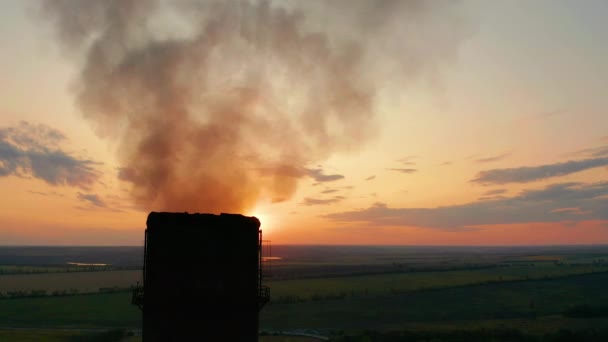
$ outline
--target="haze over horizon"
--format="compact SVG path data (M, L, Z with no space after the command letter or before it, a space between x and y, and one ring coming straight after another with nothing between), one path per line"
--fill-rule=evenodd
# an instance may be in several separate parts
M188 2L120 1L114 2L6 1L0 3L0 190L0 245L142 245L147 211L232 212L259 217L265 236L276 244L409 245L557 245L608 243L608 70L608 33L603 14L608 12L608 2L530 1L492 2L477 0L455 2L387 1L379 5L369 1L335 2Z

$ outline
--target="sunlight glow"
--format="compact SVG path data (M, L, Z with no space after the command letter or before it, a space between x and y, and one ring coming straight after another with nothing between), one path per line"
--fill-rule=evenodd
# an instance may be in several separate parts
M261 223L260 228L264 233L267 233L273 230L273 216L266 211L265 209L259 206L250 211L252 212L250 212L247 216L253 216L259 219L260 223Z

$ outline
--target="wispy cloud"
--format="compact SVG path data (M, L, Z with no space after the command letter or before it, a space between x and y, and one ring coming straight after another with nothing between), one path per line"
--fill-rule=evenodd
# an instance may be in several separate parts
M503 194L507 192L507 190L505 189L495 189L493 190L485 191L484 196L491 196Z
M411 161L411 160L419 158L419 156L417 155L408 155L396 160L399 162L404 162Z
M552 110L548 111L525 116L518 119L516 121L524 122L537 121L541 121L568 113L564 110L558 109L554 109L556 110Z
M442 163L441 162L440 166L448 166L453 164L453 162L451 161L446 161Z
M607 157L608 155L608 145L603 145L605 146L601 146L592 148L583 149L576 152L574 153L578 155L583 155L589 157L596 157L594 158L603 157Z
M373 175L368 177L364 180L366 181L370 181L376 178L376 177L377 176Z
M328 199L308 198L308 197L303 199L305 200L301 203L307 206L324 205L328 205L337 203L345 199L345 197L341 196L335 196L333 197Z
M420 157L416 155L408 155L410 156L406 156L397 160L397 162L401 163L401 164L406 166L411 165L416 165L416 163L412 160L414 160Z
M414 173L418 171L417 169L407 168L388 168L387 170L399 172L405 174L409 174Z
M334 193L340 191L336 189L327 189L322 191L321 190L321 194L329 194Z
M97 207L101 207L103 208L107 207L106 203L102 200L100 196L96 194L87 194L78 192L77 195L79 200L89 203Z
M0 176L29 176L40 179L51 185L65 185L87 189L98 180L101 174L96 168L100 163L87 159L78 158L62 150L59 146L67 138L59 131L44 125L36 125L26 122L22 122L17 126L0 128Z
M591 214L591 211L584 211L577 207L573 207L575 208L561 208L555 209L550 212L555 213L562 213L580 215L586 215Z
M345 176L338 174L325 174L325 172L320 165L315 168L310 168L298 167L287 165L277 165L268 167L254 168L260 175L274 176L278 175L284 177L291 177L295 178L312 177L317 183L328 182L343 179ZM119 169L119 178L127 180L133 176L130 174L128 169Z
M481 225L544 222L578 221L585 220L608 220L608 182L601 183L564 183L552 184L542 189L526 190L520 192L517 196L492 200L471 202L466 204L431 208L391 208L383 203L377 203L366 209L341 212L331 214L324 216L331 220L343 222L362 222L372 226L412 226L432 228L446 230L459 230ZM567 210L563 208L577 208Z
M544 119L554 117L560 115L562 115L566 113L566 111L558 109L550 111L549 111L537 114L536 117L539 119Z
M64 197L64 195L54 191L48 192L36 191L32 190L28 190L29 193L42 196L51 196Z
M536 166L528 166L515 168L495 169L479 172L473 182L486 185L493 184L523 183L563 176L574 173L594 168L608 165L608 158L592 158L588 159Z
M319 168L315 169L305 169L306 172L308 176L312 177L316 182L330 182L342 179L344 179L344 176L339 174L328 174L330 175L324 174L323 170Z
M503 160L510 156L512 154L510 153L504 153L504 154L493 156L481 158L476 159L475 162L480 163L488 163Z

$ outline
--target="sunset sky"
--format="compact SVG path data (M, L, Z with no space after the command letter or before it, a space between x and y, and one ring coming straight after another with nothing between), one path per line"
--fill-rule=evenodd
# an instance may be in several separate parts
M237 212L260 217L265 237L277 244L519 245L542 244L608 244L608 1L529 1L387 2L386 8L375 8L374 2L268 2L258 5L182 6L163 3L151 9L141 5L88 5L102 2L6 0L0 6L0 245L141 245L148 211Z

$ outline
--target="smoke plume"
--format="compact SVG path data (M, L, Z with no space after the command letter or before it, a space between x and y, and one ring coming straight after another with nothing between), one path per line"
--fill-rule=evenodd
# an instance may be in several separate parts
M137 204L146 209L178 211L237 212L251 208L261 197L279 201L289 199L295 192L298 180L309 175L308 168L336 153L355 151L376 135L375 105L381 89L393 89L396 94L412 79L434 74L439 66L452 59L467 33L457 4L450 2L402 1L207 1L203 2L123 0L93 1L52 0L43 2L42 13L53 24L66 55L81 65L75 88L78 106L99 135L117 143L118 158L122 164L119 178L132 184L132 195Z

